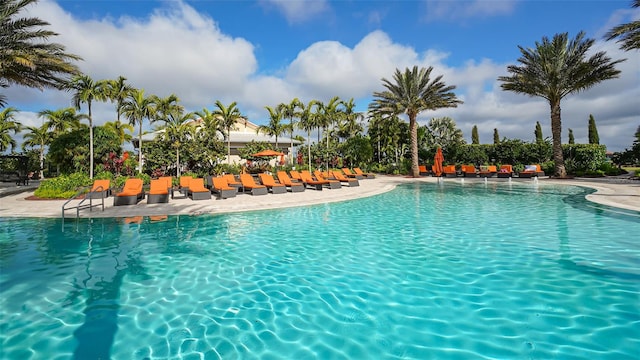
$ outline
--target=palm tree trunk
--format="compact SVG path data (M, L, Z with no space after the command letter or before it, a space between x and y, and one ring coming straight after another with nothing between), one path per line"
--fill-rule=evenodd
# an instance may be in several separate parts
M89 132L90 132L89 137L90 135L90 160L89 158L90 166L90 179L93 179L94 171L94 158L93 137L93 129L92 116L91 107L91 103L89 100L88 105L89 127L90 127Z
M141 119L140 118L139 127L139 171L140 175L142 172L142 163L143 159L142 152L142 124L143 120Z
M44 177L43 175L44 157L44 144L41 144L39 156L39 178L41 181Z
M311 171L311 158L310 141L310 131L308 131L307 143L308 145L308 155L309 171Z
M412 162L411 171L413 177L419 177L419 162L418 155L417 132L417 124L415 115L410 115L410 129L411 151L411 156Z
M179 152L179 148L176 148L176 163L177 169L176 167L177 172L177 176L179 179L181 175L180 168L180 163Z
M293 133L294 129L293 118L294 117L290 118L291 131L290 132L291 137L290 150L290 155L289 153L290 161L291 165L293 166L294 161L293 156Z
M227 134L228 146L228 164L231 164L230 157L230 128L228 128Z
M555 177L566 177L567 173L564 164L563 153L562 149L561 128L561 113L560 100L551 103L551 121L553 144L553 157L555 165L555 169L554 174Z

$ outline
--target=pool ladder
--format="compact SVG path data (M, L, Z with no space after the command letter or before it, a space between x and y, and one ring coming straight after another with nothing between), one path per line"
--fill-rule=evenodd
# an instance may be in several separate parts
M76 219L78 219L80 210L89 209L90 212L95 207L101 206L102 211L104 211L104 206L105 190L101 185L96 188L92 191L86 194L86 189L89 187L84 187L66 201L62 206L62 217L63 223L65 218L65 211L76 209ZM80 202L73 206L68 204L74 200L78 200L78 197L83 194L85 194L85 196ZM99 194L100 203L93 204L93 196ZM88 200L88 203L85 202Z

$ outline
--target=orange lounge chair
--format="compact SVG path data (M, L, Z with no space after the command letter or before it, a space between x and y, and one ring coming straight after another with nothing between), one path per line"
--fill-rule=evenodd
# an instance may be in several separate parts
M238 191L237 188L229 186L225 177L212 177L212 184L211 191L215 193L218 199L225 199L231 197L235 197Z
M426 165L419 165L419 175L423 176L427 176L429 175L429 171Z
M351 172L351 170L347 168L342 168L342 170L345 175L346 176L351 178L351 177L355 178L359 180L364 179L364 177L363 175L359 175L355 173Z
M160 177L157 179L164 181L165 181L167 188L168 191L172 199L174 195L173 190L173 178L170 176L163 176L165 177Z
M150 182L150 189L147 195L147 204L162 203L168 203L169 199L169 189L167 188L167 184L166 179L152 179Z
M268 190L271 190L271 193L274 194L286 193L287 189L285 185L276 183L275 180L272 175L264 173L261 173L258 175L262 184L262 185L266 186Z
M457 173L456 166L454 165L448 165L443 167L443 173L445 177L457 177Z
M226 179L228 185L233 188L236 188L237 192L240 192L242 187L242 184L236 178L234 174L225 174L221 176Z
M303 171L299 173L299 175L303 183L307 186L312 188L313 189L318 190L322 190L324 185L330 186L328 181L323 181L315 180L308 171Z
M206 200L211 199L211 191L204 186L204 178L192 178L189 182L188 196L193 200Z
M482 166L479 173L480 177L486 178L495 176L497 172L497 170L496 166L492 165L484 167L483 168Z
M504 164L506 165L501 165L500 168L497 173L497 177L500 178L509 178L513 176L513 170L512 165Z
M111 194L110 184L110 180L106 179L101 179L103 180L97 179L99 180L94 180L94 183L89 191L86 196L87 198L96 199L105 198L110 196Z
M240 177L241 184L244 192L250 191L251 195L264 195L268 194L268 190L266 186L262 185L256 184L253 178L250 174L241 174Z
M355 178L348 178L344 175L338 170L328 172L330 173L330 177L332 177L336 180L340 181L341 183L345 183L351 187L359 186L359 180Z
M303 182L302 178L301 173L295 170L292 170L288 173L290 173L292 179L296 181Z
M354 167L353 169L356 175L359 175L364 176L365 179L373 179L375 178L375 174L373 173L365 173L358 167Z
M304 184L300 182L293 182L286 172L284 171L278 171L277 174L278 179L280 183L286 186L292 192L303 192L305 188Z
M462 165L461 168L463 175L463 176L468 177L476 177L479 175L478 174L474 165Z
M190 176L180 176L179 180L179 184L178 191L186 197L188 196L189 186L191 179L194 179Z
M126 180L122 192L114 194L114 206L129 205L134 205L143 199L144 199L145 195L143 188L143 183L142 179L136 178L131 178Z
M337 189L341 188L342 185L340 181L336 180L330 180L324 177L324 176L320 171L316 170L313 174L318 181L325 181L328 183L328 187L331 189Z
M529 178L543 176L546 174L542 171L540 164L533 164L531 165L526 165L524 170L518 173L518 176L522 178Z

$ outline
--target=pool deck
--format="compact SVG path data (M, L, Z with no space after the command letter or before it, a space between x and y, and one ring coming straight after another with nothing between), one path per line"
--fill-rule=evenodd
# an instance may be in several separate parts
M97 206L93 211L85 210L80 211L80 217L120 217L174 215L195 215L209 213L223 213L260 210L289 207L307 206L348 200L376 195L392 190L398 184L414 182L425 182L434 183L440 180L434 177L408 178L410 177L378 175L375 179L360 180L360 186L351 188L345 185L340 189L326 189L319 191L309 189L299 193L271 194L256 196L245 194L239 194L235 197L222 200L215 199L194 201L188 198L175 198L164 204L147 204L145 199L135 205L113 207L113 197L105 199L104 212ZM555 184L576 185L597 189L595 193L588 195L587 199L596 203L640 212L640 181L618 178L602 178L592 179L580 178L569 180L555 180L544 177L538 180L513 178L510 183L514 186L536 184L540 186ZM0 186L0 217L61 217L64 200L27 200L37 186L37 182L22 187ZM458 183L485 182L480 178L462 178L444 178L440 181ZM508 182L508 179L489 178L486 182ZM65 217L75 218L75 210L66 210ZM76 199L71 205L80 201ZM100 203L98 199L93 203Z

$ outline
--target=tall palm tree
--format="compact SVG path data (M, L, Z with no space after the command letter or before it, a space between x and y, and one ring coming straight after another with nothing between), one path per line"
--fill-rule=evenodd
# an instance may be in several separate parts
M311 169L310 165L310 134L311 130L315 127L311 118L311 112L310 110L315 100L312 100L307 107L301 101L298 105L299 111L299 121L297 124L297 128L302 129L300 130L306 131L307 135L306 142L307 140L307 146L309 150L309 169Z
M39 151L39 178L43 179L44 158L45 146L49 145L53 138L52 133L49 132L49 127L45 124L39 127L35 127L31 126L27 127L28 131L24 136L23 148L29 147L33 148L37 146Z
M176 148L176 171L177 177L181 177L180 160L180 149L184 142L188 140L189 131L195 124L193 120L196 114L192 112L185 113L178 106L169 112L164 120L164 125L160 128L164 131L159 134L161 140L170 143L171 147Z
M265 106L269 113L269 125L260 125L257 130L257 133L261 132L267 135L271 136L275 136L275 146L277 150L279 148L278 141L278 137L284 133L288 127L287 125L281 123L283 116L278 107L274 108L267 106Z
M218 100L215 101L216 108L213 112L216 117L220 120L222 127L226 130L227 146L228 153L227 156L227 161L230 165L231 161L230 154L231 156L230 145L230 131L236 129L236 125L237 121L245 118L237 107L237 103L233 102L227 106L223 104Z
M10 146L12 150L17 146L16 140L10 135L12 131L14 135L20 132L22 128L21 123L15 120L15 113L19 111L11 106L0 111L0 153L6 151Z
M417 117L420 112L427 110L434 110L447 107L455 107L462 103L453 92L456 86L447 86L442 80L442 74L431 81L430 77L433 67L419 68L415 66L411 69L407 68L403 73L397 68L393 78L394 82L382 78L383 86L388 90L381 92L374 92L374 101L368 106L373 113L392 114L398 115L404 112L409 118L410 140L411 144L412 176L419 177L419 167L417 133Z
M133 89L133 87L126 83L126 78L120 75L117 79L111 80L106 80L102 83L105 88L104 91L107 99L111 101L116 103L116 111L117 115L116 120L116 128L120 127L120 121L122 104L129 94Z
M611 29L604 37L608 40L612 40L618 38L617 43L621 43L620 49L627 51L635 49L636 50L640 49L640 20L636 20L629 23L619 25ZM640 7L640 0L633 0L632 7L636 8Z
M78 75L73 78L70 85L75 92L73 96L73 101L77 109L80 110L82 103L86 103L88 109L89 131L89 147L90 151L89 170L90 179L93 179L94 167L93 129L92 108L92 104L93 100L98 100L100 101L106 99L106 95L102 81L97 82L87 75L83 74L84 75Z
M153 95L146 97L143 89L134 89L122 103L122 114L129 119L129 123L133 126L138 125L138 133L139 167L139 173L142 173L143 162L142 143L143 127L144 119L151 119L154 115L156 111L155 101L157 100L157 97Z
M150 118L151 122L158 121L167 121L171 115L175 117L175 115L184 112L184 107L181 105L179 105L180 100L174 93L168 96L163 98L155 97L155 115L151 120Z
M620 71L616 69L615 65L625 60L612 61L604 52L597 52L587 59L587 54L594 43L594 39L585 39L585 32L579 32L575 39L569 40L568 33L556 34L550 41L547 37L543 37L542 42L536 42L536 48L525 48L518 46L522 56L517 60L521 65L511 65L506 68L512 76L502 76L497 79L503 82L501 86L503 90L544 98L549 102L553 142L554 176L559 177L566 177L566 172L562 150L561 127L561 100L567 95L586 90L602 81L618 77Z
M77 66L70 62L82 59L78 56L66 53L64 46L50 41L51 38L59 34L44 28L50 24L35 17L23 17L20 13L25 10L28 5L35 4L38 0L2 0L0 4L0 42L2 50L0 54L0 87L8 87L11 83L39 89L48 88L65 88L69 77L79 73ZM6 98L0 95L0 106L4 105Z
M363 114L355 111L355 105L353 97L348 101L342 101L343 108L343 115L339 124L338 136L347 139L353 137L361 133L364 129L360 122L364 119Z
M81 124L80 121L87 118L87 115L83 114L78 114L75 107L68 107L55 110L43 110L38 113L38 117L45 119L44 125L50 130L52 130L54 137L71 130L75 130L81 128Z
M291 140L290 147L293 155L293 133L295 129L296 123L295 119L300 117L299 110L302 104L302 103L298 98L294 98L289 104L282 103L278 105L278 109L281 113L283 118L288 118L290 121L288 128L290 135ZM293 164L293 157L294 156L290 156L290 163Z

